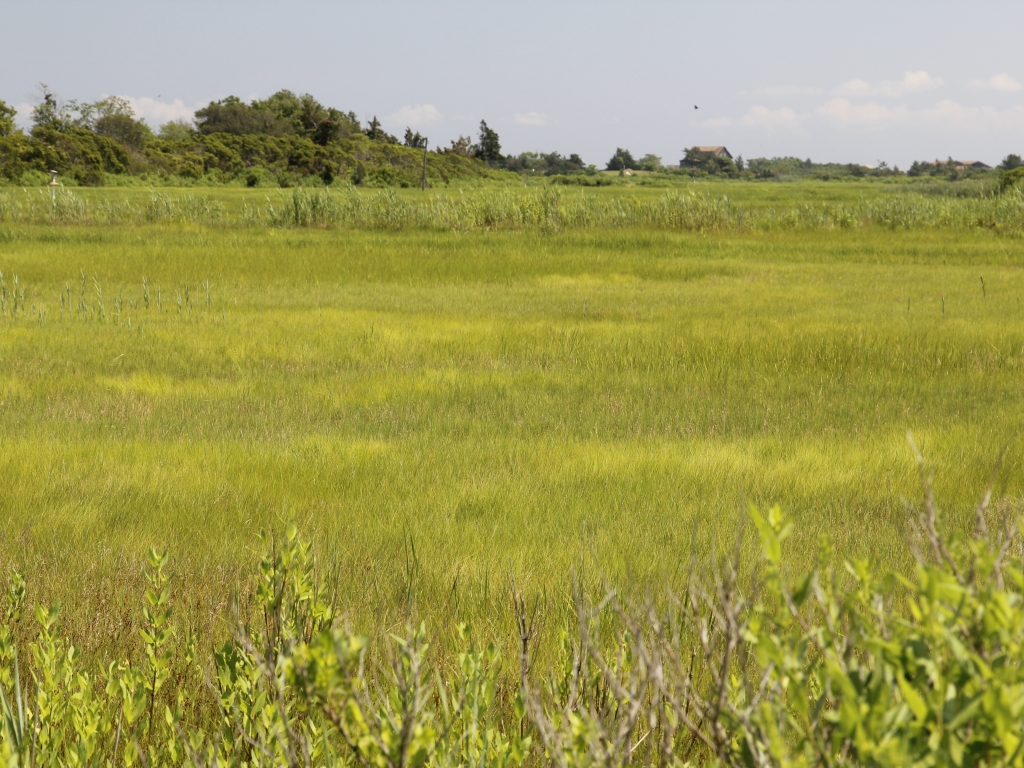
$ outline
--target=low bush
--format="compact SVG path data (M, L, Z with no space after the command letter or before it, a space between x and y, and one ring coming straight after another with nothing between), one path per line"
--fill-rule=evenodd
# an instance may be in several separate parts
M563 174L553 175L549 177L549 183L553 185L591 187L612 186L615 184L614 180L606 176L598 175L589 175L581 173L567 175Z

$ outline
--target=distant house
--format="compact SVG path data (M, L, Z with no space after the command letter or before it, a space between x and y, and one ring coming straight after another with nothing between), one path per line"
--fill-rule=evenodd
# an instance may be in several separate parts
M956 170L991 170L992 167L980 161L973 160L971 161L956 161Z
M686 155L680 162L680 167L693 169L701 167L708 163L715 165L714 160L726 161L730 161L734 158L725 146L696 146L686 150Z
M709 154L715 157L723 157L729 159L733 159L733 157L725 146L698 146L697 148L700 152Z

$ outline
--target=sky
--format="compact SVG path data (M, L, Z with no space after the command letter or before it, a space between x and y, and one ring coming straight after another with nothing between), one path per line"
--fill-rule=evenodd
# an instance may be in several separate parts
M355 113L365 123L376 114L387 129L400 136L408 125L442 146L461 135L476 135L481 118L499 133L504 153L560 151L602 166L619 146L676 164L687 146L720 145L743 157L795 156L819 161L907 166L911 161L950 157L996 164L1008 153L1024 154L1024 8L1022 0L813 2L746 0L653 2L608 0L527 2L377 0L356 2L216 2L0 0L0 99L18 108L21 125L27 125L42 82L61 98L90 102L109 95L125 96L151 125L191 117L195 109L231 94L250 101L284 88L313 94L321 103Z

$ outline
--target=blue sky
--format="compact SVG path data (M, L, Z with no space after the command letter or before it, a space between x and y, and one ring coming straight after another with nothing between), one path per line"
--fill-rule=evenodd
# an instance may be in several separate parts
M1024 153L1024 2L876 2L729 2L450 2L188 2L1 2L0 99L18 107L24 121L42 81L63 98L89 101L113 94L127 97L154 127L231 93L251 100L282 88L311 93L326 104L354 112L365 121L375 114L394 133L409 125L440 144L475 131L481 117L499 132L505 152L533 150L575 152L599 166L619 147L677 162L683 148L697 144L723 144L744 157L795 155L820 161L907 164L914 159L981 159L993 165L1009 153Z

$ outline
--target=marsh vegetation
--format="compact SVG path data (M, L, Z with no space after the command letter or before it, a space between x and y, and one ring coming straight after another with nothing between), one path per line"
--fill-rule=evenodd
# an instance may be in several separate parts
M659 611L690 588L693 562L709 563L731 551L738 535L746 563L763 547L745 509L781 504L794 525L780 573L802 574L820 562L819 537L827 534L836 557L864 560L874 572L914 573L906 503L921 498L919 470L905 438L909 429L935 471L934 487L950 533L969 531L1000 451L1007 448L993 491L1001 515L1020 497L1018 418L1024 407L1024 204L1017 192L991 197L948 197L812 184L754 188L577 192L485 190L455 195L300 190L283 193L78 190L51 199L19 190L0 190L0 529L3 572L24 575L23 605L62 606L45 632L78 649L77 667L97 691L112 682L110 713L137 704L146 722L156 687L161 745L196 727L206 729L193 757L233 730L217 697L226 691L215 652L269 615L260 561L304 539L319 564L299 605L304 643L333 626L364 640L370 670L406 669L417 649L451 684L488 686L490 661L457 653L500 654L505 663L493 673L494 726L511 745L529 734L539 761L542 723L518 695L522 606L538 621L530 651L540 675L579 654L578 605L597 605L609 586L635 607L650 596ZM6 622L28 696L41 679L38 628L28 610ZM153 634L167 583L173 592L175 638L149 655L139 630ZM108 731L86 762L111 759L120 721L105 714ZM603 625L602 644L628 630L627 612ZM308 743L348 749L336 731L326 742L308 719ZM241 662L257 677L275 641ZM172 671L160 687L152 665L166 651ZM126 694L124 669L149 669ZM137 725L135 738L145 754L150 726ZM147 586L154 595L148 617L139 608ZM11 655L0 683L13 691Z

